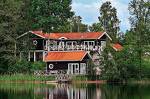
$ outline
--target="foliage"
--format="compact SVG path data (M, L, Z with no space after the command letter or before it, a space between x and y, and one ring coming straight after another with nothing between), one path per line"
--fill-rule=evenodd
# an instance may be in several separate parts
M37 61L35 63L34 61L31 65L31 71L40 70L44 70L46 65L46 63L45 62Z
M92 26L89 27L90 31L93 32L98 32L103 31L103 29L101 23L93 23Z
M149 1L145 0L132 0L129 5L129 10L131 15L130 19L131 25L132 26L131 30L127 31L124 38L123 37L122 43L125 45L122 51L116 52L110 47L112 46L107 46L103 54L104 60L102 61L104 61L103 76L107 79L111 81L126 80L132 78L138 78L145 77L149 77L150 73L149 72L150 70L148 64L149 66L149 62L145 60L146 53L149 53L149 36L148 36L150 32L149 31L149 20L150 20L148 16L150 15L149 10L150 10L148 5L144 5ZM107 13L112 7L111 7L109 2L105 3L104 3L101 8L102 13L100 18L102 18L103 19L102 22L106 24L104 24L107 32L107 28L110 29L108 23L109 25L107 18L108 18ZM103 9L106 8L108 9Z
M55 77L53 76L48 76L50 77L44 76L38 76L26 74L16 74L12 75L1 75L0 77L0 81L11 81L9 82L14 81L51 81L55 79Z
M64 28L66 27L63 26L68 26L68 19L73 16L73 12L71 10L70 3L71 5L71 0L56 1L54 0L48 1L50 0L24 0L26 1L20 0L1 0L0 3L0 28L0 73L6 73L8 70L10 63L11 65L15 64L16 60L14 58L16 54L15 43L19 43L16 40L17 36L22 34L26 32L27 31L34 29L43 29L43 30L48 32L63 31L67 31L68 29L65 30ZM27 37L26 39L23 41L27 41ZM15 71L17 70L15 69L14 69ZM52 28L53 26L53 30Z
M103 71L103 76L107 79L111 81L116 81L120 80L118 81L126 80L130 78L139 78L141 74L140 70L142 65L141 63L141 59L138 53L138 49L134 48L131 48L131 46L124 46L124 49L122 51L118 52L117 52L111 48L109 48L105 49L104 54L103 52L104 59L104 63L105 65Z
M88 79L87 75L76 75L78 76L74 76L72 77L73 81L86 81Z
M115 8L111 6L111 2L107 1L108 2L103 3L101 7L100 8L100 16L99 19L101 24L102 22L102 25L105 31L109 34L112 39L113 42L116 42L117 40L117 34L119 30L119 22L120 22L118 18L117 17L117 12L116 8Z
M15 64L11 64L8 68L8 72L11 74L20 73L29 73L30 71L31 66L29 65L31 65L30 62L29 62L25 60L16 60L16 63Z
M15 39L17 35L19 27L18 27L21 21L23 21L21 17L22 17L22 14L20 9L21 9L24 3L20 0L1 0L0 3L0 13L1 11L0 16L0 73L5 73L7 71L8 67L9 64L13 62L14 56L14 51Z
M33 62L34 63L21 59L23 60L16 59L18 60L14 60L15 62L10 64L7 71L9 74L24 73L25 74L32 73L37 70L44 70L46 65L44 62L39 61Z
M31 23L32 29L42 29L43 31L50 32L59 32L58 29L58 27L65 25L69 18L71 18L73 16L73 12L71 10L71 0L58 0L60 1L52 0L31 0L29 11L29 20L30 20L33 22Z
M81 16L73 16L70 20L70 24L71 30L69 31L74 32L87 32L88 30L88 25L82 23L82 19Z
M149 62L145 63L144 58L146 55L145 53L149 53L150 51L149 52L150 46L149 48L150 42L150 37L149 39L150 31L150 6L146 4L150 1L146 0L132 0L129 5L130 17L131 26L132 28L126 37L127 38L131 37L133 39L130 39L132 43L128 42L128 44L131 44L137 47L132 47L136 49L137 49L137 53L140 57L140 60L142 65L141 74L140 76L142 77L142 75L143 75L146 64L149 64L147 63Z
M132 0L129 5L130 17L130 21L132 29L131 30L134 36L135 36L134 40L137 45L137 43L139 44L140 42L140 45L149 45L150 43L150 37L149 39L150 35L149 37L150 33L150 16L149 18L150 14L150 6L146 5L149 1L147 0Z

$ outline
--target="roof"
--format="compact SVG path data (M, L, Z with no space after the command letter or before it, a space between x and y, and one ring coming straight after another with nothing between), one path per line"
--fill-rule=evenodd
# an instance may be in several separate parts
M88 53L85 51L55 51L53 52L48 52L47 55L46 54L44 60L45 62L54 61L82 61L84 58Z
M123 48L123 46L118 43L114 44L111 46L117 51L121 51Z
M105 36L109 37L110 41L111 39L107 33L105 32L83 32L85 33L77 32L63 33L44 33L41 31L29 31L32 33L40 37L50 39L63 39L61 38L66 39L72 39L70 40L79 39L100 39L103 35L107 35Z

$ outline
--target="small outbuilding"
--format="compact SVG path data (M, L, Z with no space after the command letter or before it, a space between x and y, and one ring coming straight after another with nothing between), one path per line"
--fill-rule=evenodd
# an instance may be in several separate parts
M51 73L70 74L86 74L88 70L89 62L91 59L91 58L87 51L53 51L55 52L50 52L46 53L44 60L47 64L47 72Z

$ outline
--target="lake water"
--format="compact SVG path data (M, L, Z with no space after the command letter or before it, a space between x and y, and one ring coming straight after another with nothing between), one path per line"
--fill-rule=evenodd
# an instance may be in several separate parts
M5 84L0 83L0 99L150 99L150 85L117 85L99 84L80 84L76 85L66 84L48 85L44 84L7 84L9 83Z

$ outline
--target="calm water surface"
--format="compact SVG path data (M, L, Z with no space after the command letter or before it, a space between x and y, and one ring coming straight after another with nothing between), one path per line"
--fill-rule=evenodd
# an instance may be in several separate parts
M0 83L0 99L150 99L150 85L117 85L99 84L87 84L75 85L59 84L55 85L37 84L4 84Z

